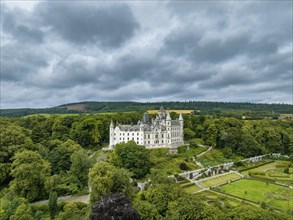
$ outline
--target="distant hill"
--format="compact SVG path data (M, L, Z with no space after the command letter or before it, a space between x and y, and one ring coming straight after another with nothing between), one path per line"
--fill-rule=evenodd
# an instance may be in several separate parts
M154 102L150 103L132 102L124 101L126 102L85 102L64 104L62 105L50 108L46 108L32 109L28 108L16 109L0 109L0 115L4 117L17 117L29 115L34 114L77 114L88 113L111 112L122 112L143 111L150 110L159 109L160 106L164 106L164 108L169 109L195 110L195 112L216 113L226 111L231 112L235 111L252 112L267 112L277 114L292 114L293 105L285 104L265 104L243 103L221 102L188 101L186 102Z

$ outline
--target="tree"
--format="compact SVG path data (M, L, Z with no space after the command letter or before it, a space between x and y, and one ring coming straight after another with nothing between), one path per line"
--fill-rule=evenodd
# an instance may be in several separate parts
M109 196L103 196L100 201L98 201L92 208L92 212L91 219L94 220L117 219L134 220L138 220L139 218L137 213L135 209L131 206L131 202L130 201L125 195L117 193Z
M80 150L73 152L70 157L71 163L70 170L70 174L76 176L83 186L87 184L88 176L88 172L90 167L92 166L93 162L88 156L86 151L84 149L80 149Z
M69 202L63 207L63 211L59 213L56 219L61 220L75 220L90 219L88 218L89 212L89 207L85 204L81 202Z
M160 214L160 215L165 216L166 213L168 209L168 206L169 202L176 200L177 198L182 196L183 192L182 193L182 189L175 185L171 184L156 184L148 189L146 192L146 200L148 201L155 206Z
M58 197L56 192L51 192L49 195L49 199L48 206L50 214L50 218L53 219L54 219L55 216L58 208L57 201Z
M201 214L205 207L203 203L198 199L194 196L189 194L184 194L184 196L182 196L173 201L171 201L168 205L167 217L168 219L185 220L192 220L203 219Z
M1 199L0 212L1 220L9 220L15 213L18 207L22 204L28 204L27 200L25 198L21 198L16 195L12 192L4 189L2 192L4 195L3 197L1 194Z
M30 204L24 203L23 203L19 206L18 206L14 214L15 215L13 215L8 219L13 220L33 220L34 218L33 219L31 209L29 205Z
M70 135L72 139L82 146L85 147L95 146L101 142L101 135L102 125L101 121L96 121L96 120L92 118L88 118L79 123L75 122L73 125L73 129L71 131Z
M133 173L135 178L139 178L143 177L147 174L148 174L151 166L150 157L150 152L144 146L138 145L133 141L130 141L130 142L118 144L115 147L111 158L111 162L116 166L125 168L129 170Z
M10 178L11 178L9 174L11 170L11 164L9 163L0 163L0 185L4 184L9 182Z
M90 169L89 174L89 182L92 189L90 200L93 203L99 200L103 195L107 195L118 192L122 192L128 195L133 192L132 191L132 187L129 180L130 176L131 175L127 172L123 171L106 162L98 162L94 167Z
M28 135L28 131L24 129L17 125L1 120L0 123L0 131L1 129L0 136L0 162L9 162L10 158L13 156L9 150L9 147L13 145L20 145L25 143L26 139L29 139Z
M62 171L69 171L71 166L71 162L70 158L73 153L77 151L82 149L80 145L76 144L74 141L70 140L69 140L54 148L49 152L48 159L51 162L52 166L53 173L59 173Z
M138 213L141 220L156 220L164 218L161 216L156 208L156 206L147 201L136 200L135 202L134 200L133 206L136 210Z
M66 141L69 137L69 135L70 131L68 127L62 124L62 120L60 119L55 121L52 127L52 138L54 139L58 139L64 141Z
M286 167L283 171L284 173L289 174L289 167Z
M215 125L216 124L210 124L207 128L204 134L203 139L204 140L206 145L212 146L216 146L217 133L217 129ZM208 122L209 121L206 121L206 125Z
M189 128L185 128L184 131L184 138L187 140L189 140L195 137L195 132L194 132L190 129Z
M40 154L32 151L25 150L25 151L16 154L13 159L11 175L14 177L10 184L11 189L18 195L27 198L30 202L38 198L42 198L44 195L44 183L49 175L50 175L51 169L49 162L43 159Z

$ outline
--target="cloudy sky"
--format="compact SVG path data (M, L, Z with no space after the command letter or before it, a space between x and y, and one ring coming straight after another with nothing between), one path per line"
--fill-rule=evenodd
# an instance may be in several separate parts
M25 1L1 1L1 108L36 107L49 107L71 102L88 101L117 101L121 100L142 101L160 101L191 100L274 103L292 103L292 1L160 1L114 1L110 2L100 1L55 1L51 2Z

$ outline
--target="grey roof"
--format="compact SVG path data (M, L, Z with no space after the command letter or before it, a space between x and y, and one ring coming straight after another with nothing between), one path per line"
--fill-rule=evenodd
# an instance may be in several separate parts
M140 130L140 126L138 125L117 125L121 131L139 131Z

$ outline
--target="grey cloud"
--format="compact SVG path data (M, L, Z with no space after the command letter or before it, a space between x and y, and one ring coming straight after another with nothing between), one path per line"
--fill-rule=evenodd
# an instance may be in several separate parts
M49 2L47 3L40 3L37 8L37 13L42 20L44 25L51 27L53 31L61 36L65 40L67 40L73 43L84 44L94 44L101 47L112 48L121 46L126 41L130 39L139 25L136 21L129 7L125 4L117 4L106 7L98 7L96 2L92 2L88 3L82 2L58 2Z
M143 7L131 2L120 3L113 2L40 2L30 11L8 7L4 7L2 25L5 42L1 46L1 74L2 86L1 103L3 107L41 107L88 100L116 100L150 101L193 100L279 102L291 102L292 98L292 26L290 4L282 2L278 4L270 2L222 2L173 2L156 4L164 15L162 21L159 13L155 13L151 19L146 16L139 16ZM147 7L149 3L139 3Z
M15 8L17 9L12 10L3 5L1 10L2 14L1 19L2 20L1 24L3 28L3 31L9 34L16 40L21 43L25 42L26 44L30 43L35 44L39 44L43 42L44 33L43 32L38 24L36 24L36 19L31 17L28 13L23 10L19 9Z
M21 81L25 79L30 79L31 76L37 73L39 69L48 66L46 54L41 51L35 50L35 48L17 43L18 44L8 44L1 47L2 52L1 61L1 77L3 81Z

